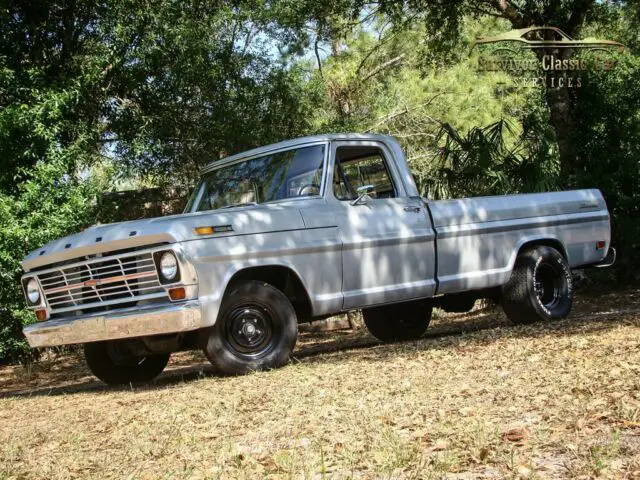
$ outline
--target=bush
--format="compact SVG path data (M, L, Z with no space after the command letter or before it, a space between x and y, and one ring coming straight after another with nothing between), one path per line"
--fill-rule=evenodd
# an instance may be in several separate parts
M613 271L616 280L623 283L636 282L640 280L640 198L640 114L638 110L640 103L640 90L633 87L640 75L640 58L630 55L619 55L617 65L611 70L589 70L578 93L577 103L579 124L575 134L579 136L579 160L582 168L578 175L579 187L597 187L603 192L612 218L612 243L618 250L618 260Z
M22 326L35 321L35 316L26 307L19 279L23 273L20 262L28 252L40 247L50 241L78 230L93 222L95 207L95 195L100 187L99 181L80 181L69 176L62 161L52 160L48 162L39 162L25 175L28 180L18 185L16 195L0 194L0 293L0 363L27 359L32 355L22 333Z

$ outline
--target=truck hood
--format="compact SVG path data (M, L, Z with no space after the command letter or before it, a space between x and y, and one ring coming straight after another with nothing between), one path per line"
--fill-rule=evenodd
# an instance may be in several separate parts
M177 215L148 219L93 226L81 232L55 240L28 254L21 263L25 271L59 262L80 258L90 255L124 249L188 241L200 238L255 234L305 229L304 221L297 206L277 204L272 204ZM207 235L196 235L194 228L207 227L230 227L229 231Z

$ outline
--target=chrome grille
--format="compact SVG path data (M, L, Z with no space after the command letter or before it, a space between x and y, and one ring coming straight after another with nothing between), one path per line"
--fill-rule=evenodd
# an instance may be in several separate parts
M160 298L168 298L165 290L160 283L151 252L116 255L92 259L88 261L63 266L38 273L38 277L52 314L80 310L86 313L109 309L115 306L119 308L133 306L139 301Z

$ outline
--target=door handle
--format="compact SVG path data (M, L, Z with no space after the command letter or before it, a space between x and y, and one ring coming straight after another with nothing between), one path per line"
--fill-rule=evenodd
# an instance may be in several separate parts
M420 207L418 206L406 206L405 208L404 206L404 211L409 212L419 213L420 211Z

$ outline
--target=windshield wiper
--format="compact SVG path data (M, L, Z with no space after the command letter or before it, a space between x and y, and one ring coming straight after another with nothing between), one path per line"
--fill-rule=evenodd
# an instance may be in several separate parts
M255 202L245 202L241 203L237 203L228 205L221 207L217 208L220 209L225 209L237 207L248 206L257 205L257 203Z

